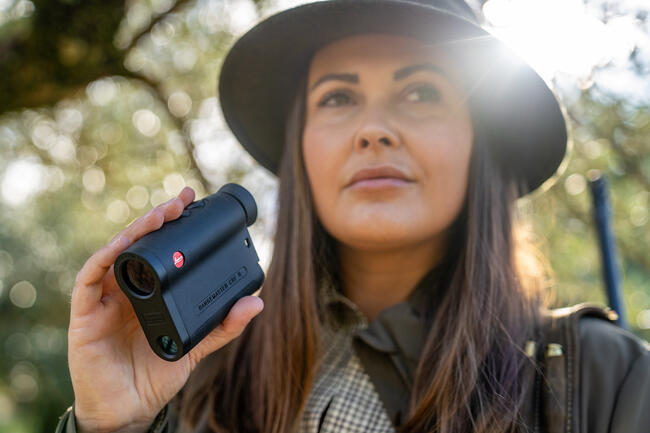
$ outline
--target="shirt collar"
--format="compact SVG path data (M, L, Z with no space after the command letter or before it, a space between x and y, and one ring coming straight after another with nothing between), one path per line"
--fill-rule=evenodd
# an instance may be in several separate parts
M441 271L445 266L443 262L429 271L418 283L405 301L388 307L379 313L376 319L371 324L355 303L341 293L340 286L330 278L326 278L321 285L320 299L325 310L325 316L326 324L339 330L358 334L362 331L369 328L372 332L366 334L384 337L378 338L368 338L368 343L383 351L390 351L399 349L419 347L423 336L424 317L429 306L433 307L434 299L439 299L433 291L439 291L441 286L437 282L442 276ZM387 331L392 335L392 339L385 335ZM413 354L414 350L407 350Z

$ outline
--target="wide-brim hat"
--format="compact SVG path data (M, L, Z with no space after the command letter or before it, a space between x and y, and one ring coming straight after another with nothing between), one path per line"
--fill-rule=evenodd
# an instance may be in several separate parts
M342 37L363 33L386 33L414 38L443 48L458 64L459 78L464 85L473 111L480 119L485 140L502 169L514 175L522 187L520 195L536 189L556 172L565 155L567 143L567 129L561 107L554 93L531 67L514 54L497 38L481 27L472 10L462 0L328 0L303 4L280 12L261 21L237 40L226 55L220 73L218 87L220 102L225 120L241 144L263 167L277 175L285 143L285 128L290 106L295 96L300 79L306 75L313 54L321 47Z

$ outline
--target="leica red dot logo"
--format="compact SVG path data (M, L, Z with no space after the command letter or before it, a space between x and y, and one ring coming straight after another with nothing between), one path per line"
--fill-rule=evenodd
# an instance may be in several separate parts
M176 251L173 255L173 260L174 264L177 268L181 268L183 266L184 262L184 257L182 253L178 251Z

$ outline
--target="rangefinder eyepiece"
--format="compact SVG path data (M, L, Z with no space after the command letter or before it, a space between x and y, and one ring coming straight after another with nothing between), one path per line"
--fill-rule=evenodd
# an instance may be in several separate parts
M173 361L181 358L223 320L232 306L239 298L251 294L262 286L264 275L247 227L255 222L257 209L253 196L242 186L232 183L222 186L215 194L189 204L178 219L164 224L161 228L142 237L116 258L114 271L117 282L130 301L152 349L162 359Z

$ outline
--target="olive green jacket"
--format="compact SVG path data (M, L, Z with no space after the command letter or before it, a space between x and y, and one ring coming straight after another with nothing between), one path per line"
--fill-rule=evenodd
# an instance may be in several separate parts
M531 370L531 374L539 374L538 384L530 391L523 413L530 432L617 433L650 433L650 351L647 343L612 323L614 319L605 309L581 305L568 310L557 310L556 314L571 312L576 324L556 328L527 343L523 349L538 362L539 368ZM298 432L394 432L406 411L415 368L426 335L421 323L427 296L424 292L427 282L426 277L406 301L387 308L372 322L368 322L355 304L345 297L330 283L321 293L328 312L329 331L325 337L329 350L312 388L298 427ZM149 431L159 433L207 432L207 412L197 427L191 430L180 421L173 405L168 405L157 417ZM76 433L73 407L61 417L56 433Z

